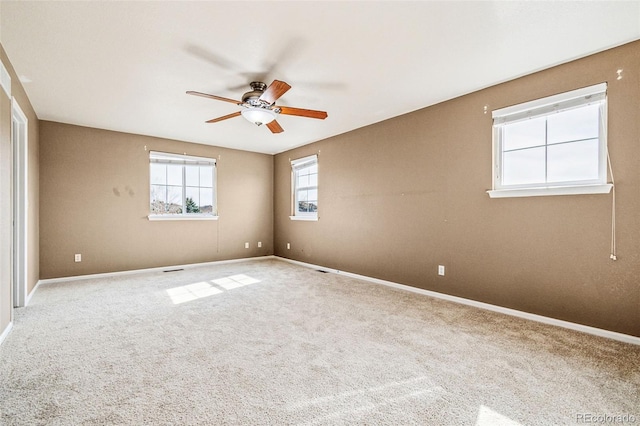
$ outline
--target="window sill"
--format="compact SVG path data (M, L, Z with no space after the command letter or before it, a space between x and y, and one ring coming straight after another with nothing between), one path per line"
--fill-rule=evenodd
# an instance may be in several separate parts
M196 221L203 220L218 220L219 216L205 215L149 215L148 218L149 221L167 221L196 220Z
M563 186L528 188L509 189L489 190L487 192L491 198L501 198L522 197L543 196L566 195L593 194L606 194L610 192L613 186L612 184L598 184L596 185L585 185Z
M289 216L290 220L299 221L318 221L318 216Z

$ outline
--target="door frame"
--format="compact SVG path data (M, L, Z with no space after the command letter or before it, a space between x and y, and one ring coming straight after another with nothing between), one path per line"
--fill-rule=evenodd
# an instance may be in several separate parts
M13 228L12 271L13 307L23 307L27 305L28 298L27 265L27 252L28 198L27 194L28 182L28 119L14 97L12 97L11 132L12 153L13 159L12 183L13 203Z

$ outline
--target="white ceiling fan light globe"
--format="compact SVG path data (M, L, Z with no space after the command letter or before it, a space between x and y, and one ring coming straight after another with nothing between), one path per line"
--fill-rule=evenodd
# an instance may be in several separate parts
M241 111L242 116L250 122L255 124L259 126L263 124L267 124L273 121L276 117L276 113L269 109L254 107L246 108Z

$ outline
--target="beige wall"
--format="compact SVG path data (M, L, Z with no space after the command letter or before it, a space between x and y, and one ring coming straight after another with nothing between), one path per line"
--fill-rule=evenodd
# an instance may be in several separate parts
M40 181L41 186L40 211L40 271L41 279L205 262L219 260L269 255L273 253L273 157L268 155L50 122L41 120ZM213 157L217 159L219 221L149 221L149 154L149 150ZM74 263L75 253L82 253L82 262ZM243 248L245 241L250 243L250 249ZM262 241L262 248L257 247L257 241Z
M0 243L0 334L4 331L10 320L12 303L11 278L12 258L11 254L12 246L12 161L11 132L11 101L4 91L0 90ZM39 215L39 122L34 110L3 48L0 45L0 58L10 74L11 78L11 93L26 116L28 121L28 182L27 195L28 199L27 248L27 287L30 294L39 280Z
M280 256L600 328L640 336L640 172L640 41L490 88L275 156L275 254ZM616 182L618 262L609 260L612 194L490 199L485 191L491 188L492 138L492 115L482 113L485 105L491 110L599 83L608 81L608 140ZM319 222L290 221L290 160L319 152ZM444 278L437 275L438 264L447 266ZM618 68L624 69L624 79L616 80Z

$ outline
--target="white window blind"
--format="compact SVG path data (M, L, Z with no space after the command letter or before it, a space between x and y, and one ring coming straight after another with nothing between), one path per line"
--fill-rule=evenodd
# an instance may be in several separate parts
M185 164L196 165L207 165L216 166L216 160L212 158L191 156L171 153L167 153L155 151L150 151L149 159L151 163L178 164L187 165Z
M574 108L596 103L601 104L606 98L607 83L599 84L556 95L512 106L493 111L492 114L494 125L499 125L553 114Z

